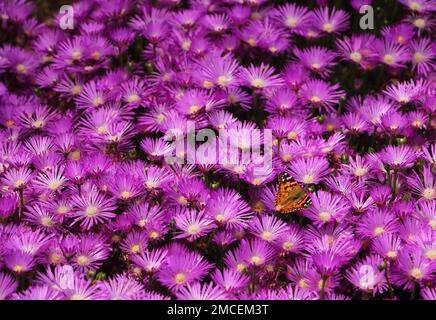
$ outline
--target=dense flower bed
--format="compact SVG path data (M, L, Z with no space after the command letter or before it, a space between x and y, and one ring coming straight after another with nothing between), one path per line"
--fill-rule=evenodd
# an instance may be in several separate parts
M195 0L185 1L86 0L73 2L73 29L61 28L67 14L52 4L55 12L42 18L39 8L24 0L0 0L0 299L436 299L436 172L434 59L433 24L434 0L373 1L367 0L337 1L296 1ZM191 121L198 130L207 128L217 133L229 131L241 138L235 147L241 155L253 142L250 133L262 128L260 139L263 157L272 149L272 167L260 168L256 158L221 161L225 155L218 152L216 163L168 163L169 155L184 160L191 151L206 149L208 142L187 143L180 153L173 140L192 133ZM374 29L362 29L361 18L374 11ZM285 171L290 179L278 182L278 176ZM271 146L265 141L266 132L272 133ZM359 12L368 3L373 10ZM174 137L172 129L180 129Z

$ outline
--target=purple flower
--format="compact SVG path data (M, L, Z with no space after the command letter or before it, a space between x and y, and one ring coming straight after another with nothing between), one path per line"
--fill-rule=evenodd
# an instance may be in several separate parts
M289 169L290 174L296 181L301 183L308 184L319 183L330 171L328 163L324 158L318 157L312 157L310 158L301 158L291 162Z
M331 110L334 104L338 103L340 97L344 95L343 91L338 88L340 88L338 84L330 85L329 83L319 80L314 79L306 82L302 85L301 92L302 97L306 103L310 104L316 107L321 107L326 109Z
M279 220L273 216L268 216L264 215L264 216L252 219L252 223L249 227L250 231L256 236L261 239L268 242L277 242L280 237L285 235L288 231L287 225Z
M313 11L313 16L312 21L317 29L322 32L329 33L340 33L348 28L349 19L349 15L344 11L339 9L339 10L334 9L330 10L326 7L320 8Z
M116 216L112 211L116 208L113 200L106 198L96 190L92 189L88 194L74 197L73 200L75 208L75 211L73 215L74 219L73 222L75 223L80 222L81 227L88 230L94 225L110 220Z
M279 86L283 84L282 78L278 75L274 75L274 69L268 65L262 64L258 67L252 65L247 68L243 68L241 71L241 79L244 84L254 89L262 90L263 89Z
M381 236L385 234L389 234L397 232L398 228L398 222L396 218L393 214L386 210L377 209L369 212L360 220L358 227L357 225L356 231L360 233L364 237L373 239Z
M327 76L331 71L330 69L335 65L334 61L336 57L335 53L327 49L322 47L315 46L306 49L300 50L298 48L294 50L294 54L302 65L303 65L308 69L316 74L319 74L323 77Z
M311 196L312 202L312 206L304 212L316 225L320 225L336 221L336 222L340 222L349 211L349 206L346 200L340 196L335 195L324 191L319 191Z
M191 284L202 279L207 273L211 269L212 265L206 261L204 259L200 254L193 252L189 252L185 247L180 247L180 250L173 252L176 248L174 246L172 250L169 251L164 266L158 270L157 275L160 282L170 288L174 288L179 290L189 284Z
M380 157L382 162L387 165L391 168L395 170L413 167L413 163L417 157L417 154L408 146L388 146L380 152Z
M190 241L192 241L207 234L214 228L213 221L203 212L198 212L193 210L183 209L175 214L174 218L176 227L180 230L180 234L174 238L186 238Z
M222 272L218 270L211 276L214 282L228 293L232 293L235 294L241 289L248 285L250 278L246 275L235 270L229 269L224 269Z
M1 275L0 273L0 300L5 300L13 293L14 293L17 287L17 284L13 277L7 274L2 273Z
M206 284L202 284L198 283L189 284L184 288L180 289L176 294L177 298L183 300L226 300L227 296L224 290L219 287L215 287L213 283Z

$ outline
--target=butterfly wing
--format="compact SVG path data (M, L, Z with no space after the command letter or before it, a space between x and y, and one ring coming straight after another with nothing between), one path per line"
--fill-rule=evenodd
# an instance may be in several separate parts
M283 213L290 213L301 209L310 207L311 203L311 199L305 191L305 190L286 173L282 173L279 177L279 189L276 195L275 204L276 211Z

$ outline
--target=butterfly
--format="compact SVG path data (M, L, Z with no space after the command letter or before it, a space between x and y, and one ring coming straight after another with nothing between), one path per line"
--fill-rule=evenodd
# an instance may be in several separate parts
M312 204L312 200L303 188L296 182L285 171L279 175L278 182L279 180L279 189L276 195L275 202L275 207L277 212L284 213L290 213L301 209L310 207Z

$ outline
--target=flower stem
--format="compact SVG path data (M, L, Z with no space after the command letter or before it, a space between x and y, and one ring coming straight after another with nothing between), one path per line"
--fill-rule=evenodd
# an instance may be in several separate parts
M398 175L397 171L394 170L394 174L392 186L392 197L395 198L397 186L397 181Z
M385 270L385 277L387 282L390 295L391 298L394 298L394 294L393 291L392 286L389 279L389 261L385 260L385 265L386 263Z
M255 291L256 285L256 267L257 266L253 265L252 270L252 293L256 292Z
M418 287L418 283L415 281L414 281L413 285L412 294L411 292L410 300L415 300L416 296L416 294Z
M20 188L19 190L18 188L19 200L19 219L22 215L24 210L24 192L22 188Z
M320 295L320 300L324 300L325 298L325 287L327 279L327 277L326 276L322 276L321 288Z
M277 147L277 154L279 159L280 159L281 145L282 138L278 138Z

